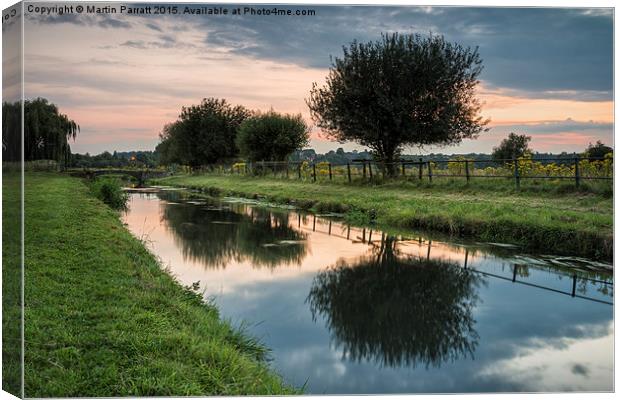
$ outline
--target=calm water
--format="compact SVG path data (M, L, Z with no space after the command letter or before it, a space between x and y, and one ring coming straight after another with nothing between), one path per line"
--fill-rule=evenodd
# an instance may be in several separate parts
M155 193L132 193L124 220L135 236L146 239L153 250L185 286L199 281L201 291L219 306L222 316L246 328L272 349L273 367L291 384L306 387L308 393L389 393L519 391L613 391L613 276L601 271L611 266L576 258L525 255L500 244L452 243L425 235L391 236L373 230L350 227L325 217L266 207L233 199L213 200L191 198L187 192L162 191Z

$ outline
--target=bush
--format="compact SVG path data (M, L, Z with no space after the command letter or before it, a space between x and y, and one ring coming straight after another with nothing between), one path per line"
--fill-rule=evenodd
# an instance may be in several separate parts
M120 180L116 178L104 177L97 178L92 184L91 188L96 197L114 209L119 210L127 208L128 194L122 189L122 185Z

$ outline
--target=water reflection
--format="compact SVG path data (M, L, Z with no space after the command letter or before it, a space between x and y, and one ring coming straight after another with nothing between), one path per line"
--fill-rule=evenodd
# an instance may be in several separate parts
M341 260L315 277L308 298L313 318L320 314L326 321L329 329L344 357L354 361L371 361L382 366L407 366L414 367L419 364L436 367L447 361L452 361L465 356L472 356L480 338L474 327L475 323L472 313L479 299L475 290L483 280L474 273L455 264L416 257L401 257L395 247L395 237L382 235L381 243L370 256L361 257L352 262Z
M295 386L306 385L307 393L391 393L613 390L613 277L609 265L574 257L523 254L517 249L491 243L455 242L445 237L409 231L396 237L372 228L357 228L325 217L249 204L239 199L210 200L172 191L147 194L132 194L129 211L123 216L130 230L139 238L147 233L149 246L185 286L200 281L200 289L219 306L222 316L236 323L245 322L250 332L272 349L273 367Z
M279 265L299 265L307 250L306 235L289 227L289 214L275 213L263 208L253 208L243 204L231 204L226 206L203 200L187 204L171 202L164 203L162 216L167 226L174 235L175 243L182 248L184 256L195 261L199 261L207 267L224 268L232 262L249 261L255 268L264 267L273 268ZM170 200L173 195L160 193L159 197Z

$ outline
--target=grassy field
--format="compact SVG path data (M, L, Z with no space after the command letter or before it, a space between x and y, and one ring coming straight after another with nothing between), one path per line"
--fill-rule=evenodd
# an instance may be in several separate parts
M170 396L202 395L273 394L294 393L265 363L266 350L257 342L220 319L215 307L203 303L200 296L181 286L168 275L144 246L125 229L116 213L94 197L80 180L49 173L27 174L25 192L26 199L25 376L25 395L29 397Z
M534 186L518 191L509 185L494 185L488 182L468 185L462 182L426 183L395 182L378 185L348 185L340 183L313 183L290 180L236 176L201 175L184 175L155 180L154 183L199 189L213 195L232 195L255 198L260 197L274 202L294 204L302 208L323 212L327 211L342 212L353 223L367 223L372 220L379 224L397 227L429 229L478 240L519 244L531 250L578 255L611 260L613 245L613 201L610 190L594 191L586 186L579 191L569 184L554 187Z
M2 389L19 397L23 396L21 387L22 341L21 332L22 309L21 297L22 285L21 252L21 173L4 170L2 186L2 304Z

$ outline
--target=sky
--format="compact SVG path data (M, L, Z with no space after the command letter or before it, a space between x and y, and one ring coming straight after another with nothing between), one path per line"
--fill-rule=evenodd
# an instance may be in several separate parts
M613 143L613 10L607 9L429 7L407 6L384 7L362 6L277 6L281 8L315 10L315 16L201 15L135 15L120 12L121 3L115 3L116 13L91 14L25 13L25 94L27 98L46 97L80 125L81 131L72 147L73 152L99 153L103 151L153 150L164 125L176 119L182 107L200 103L202 98L215 97L256 110L274 110L287 113L301 113L308 122L312 123L305 101L314 82L323 84L331 63L330 56L340 57L344 46L354 40L371 42L390 32L444 35L450 41L478 48L484 66L477 94L483 103L482 115L491 120L490 131L451 147L407 148L410 154L489 152L510 132L531 135L531 148L540 152L582 151L591 142ZM315 126L312 132L311 146L321 153L343 146L345 150L364 149L353 143L342 144L328 140ZM223 4L230 11L238 5ZM181 13L185 5L176 3ZM128 4L132 7L146 4Z

